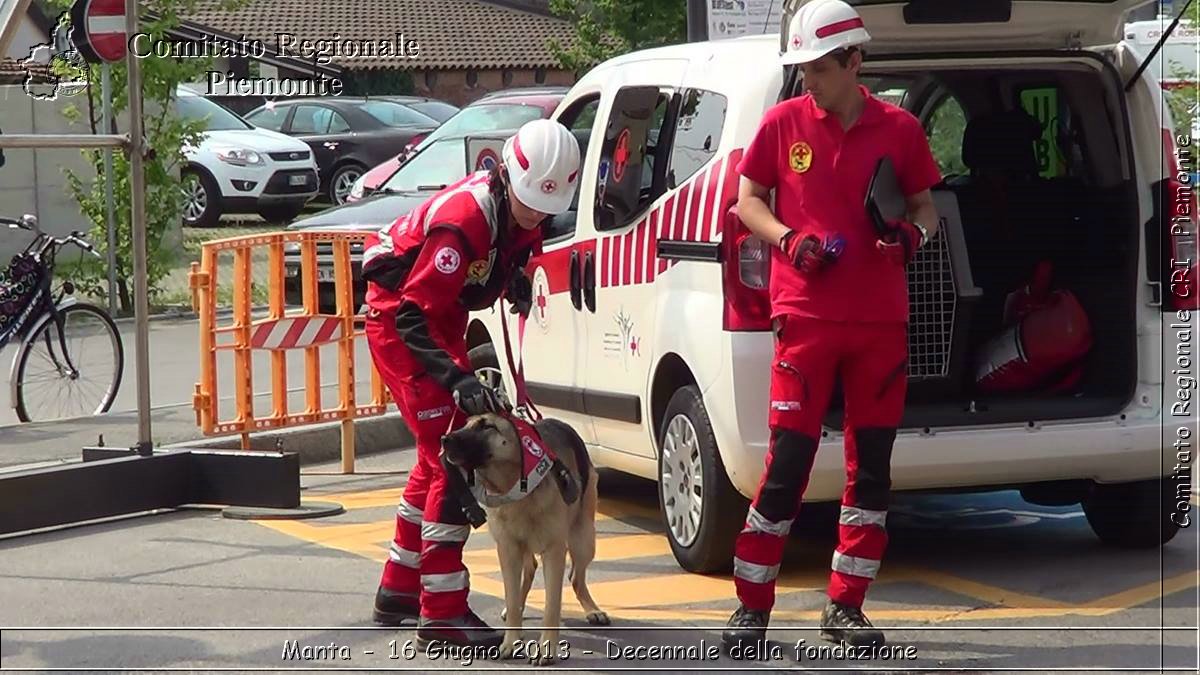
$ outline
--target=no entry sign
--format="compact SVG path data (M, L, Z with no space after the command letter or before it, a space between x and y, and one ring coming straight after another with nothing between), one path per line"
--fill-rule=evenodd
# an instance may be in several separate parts
M125 0L76 0L72 6L71 13L73 32L73 42L87 61L94 62L106 61L111 62L121 61L125 58L127 41L125 7Z

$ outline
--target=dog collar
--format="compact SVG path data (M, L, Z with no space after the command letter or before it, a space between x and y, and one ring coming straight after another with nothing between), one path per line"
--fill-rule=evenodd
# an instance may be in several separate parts
M518 480L508 492L501 494L494 494L487 491L477 470L471 490L477 501L485 506L494 507L518 501L532 492L550 472L556 461L556 457L550 449L544 446L535 429L530 424L513 415L510 419L516 429L522 447L522 471L525 485L522 490L522 480Z

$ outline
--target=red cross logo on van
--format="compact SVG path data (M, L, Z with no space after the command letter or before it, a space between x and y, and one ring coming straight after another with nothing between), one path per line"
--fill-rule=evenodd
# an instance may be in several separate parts
M620 133L613 155L613 175L614 181L619 183L622 179L625 168L629 155L629 146L630 130L627 128Z

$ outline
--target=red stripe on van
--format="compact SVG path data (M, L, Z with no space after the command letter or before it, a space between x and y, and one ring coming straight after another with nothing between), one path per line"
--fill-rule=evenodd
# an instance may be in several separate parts
M691 241L700 241L698 234L700 226L701 215L700 211L702 197L703 199L707 172L694 176L694 180L691 185L691 206L686 225L685 236L686 240Z
M705 194L706 200L703 217L699 222L700 230L699 241L712 241L713 219L716 208L718 202L723 202L723 195L717 192L719 182L726 168L723 158L714 164L706 180Z
M603 288L609 286L608 261L609 251L608 238L600 239L600 255L596 262L598 267L599 286Z
M676 240L681 239L685 236L686 230L686 224L685 219L687 212L687 207L691 185L686 183L678 192L674 217L672 221L671 232L670 238Z
M538 265L544 268L547 277L548 293L553 294L568 291L570 286L570 258L572 247L564 247L532 258L526 268L532 276Z
M656 273L659 262L656 255L657 249L657 230L659 219L659 209L656 209L651 212L647 222L647 237L648 243L646 256L647 260L646 273L646 282L653 282L656 276Z
M636 226L625 233L624 237L625 255L622 259L622 268L620 268L620 278L623 286L629 286L634 280L634 234L638 231Z

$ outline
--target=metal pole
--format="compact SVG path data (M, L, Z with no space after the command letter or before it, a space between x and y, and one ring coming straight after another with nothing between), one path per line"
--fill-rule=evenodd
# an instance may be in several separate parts
M704 41L708 39L708 9L706 0L686 0L687 36L687 41L691 42Z
M104 154L104 167L108 272L108 302L110 315L117 316L116 265L116 238L113 185L113 155L111 149L105 149ZM103 133L108 134L112 131L111 90L111 66L107 61L101 64L102 82L102 117Z
M137 394L139 418L138 450L143 455L152 455L149 376L148 295L144 165L144 137L142 113L142 86L139 60L130 53L126 54L130 127L131 224L132 228L134 291L136 331L136 360ZM126 34L132 36L138 32L138 0L125 0Z

